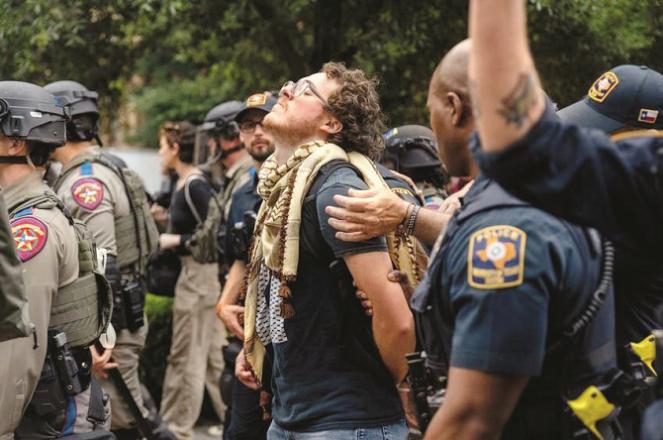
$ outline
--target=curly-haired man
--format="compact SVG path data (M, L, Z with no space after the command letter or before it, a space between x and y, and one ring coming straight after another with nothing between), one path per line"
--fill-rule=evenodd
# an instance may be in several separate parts
M276 150L261 168L258 192L263 199L258 217L246 291L245 349L238 359L238 378L255 387L262 378L262 360L266 350L273 352L273 420L267 439L344 439L356 437L402 439L407 437L407 428L395 384L403 381L407 368L404 355L414 348L413 320L399 283L388 282L387 275L392 269L390 254L394 245L383 236L353 244L335 239L335 231L329 226L325 206L334 204L333 195L346 194L349 188L361 189L384 185L371 160L383 148L381 112L374 82L361 71L349 69L339 63L326 63L320 72L283 85L278 102L264 120L264 126L274 137ZM373 318L366 317L354 295L353 281L373 302Z

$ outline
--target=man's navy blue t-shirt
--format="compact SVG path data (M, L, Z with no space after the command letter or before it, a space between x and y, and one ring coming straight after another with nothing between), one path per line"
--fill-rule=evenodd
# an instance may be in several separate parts
M350 167L341 167L320 178L325 179L317 194L308 194L304 202L300 232L300 251L297 280L291 286L295 317L284 320L285 342L273 343L274 355L273 380L274 402L272 415L275 422L283 428L298 431L317 431L339 429L352 429L395 423L404 418L400 401L392 377L381 359L372 335L370 318L365 315L352 289L344 294L339 286L339 278L331 272L329 266L333 261L352 254L368 252L387 252L385 237L357 243L343 242L335 238L335 230L329 225L325 207L334 204L333 196L339 194L346 195L349 188L366 189L366 185Z

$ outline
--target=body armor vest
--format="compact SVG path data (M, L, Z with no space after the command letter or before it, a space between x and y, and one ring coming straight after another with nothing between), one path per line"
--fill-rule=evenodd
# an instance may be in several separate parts
M79 276L77 280L65 286L59 288L52 304L49 325L49 330L66 333L68 343L72 348L89 346L106 330L112 311L112 293L109 285L105 278L99 271L97 265L96 246L85 224L71 217L62 203L53 192L48 191L39 196L21 199L9 209L10 220L14 218L17 214L28 208L51 209L56 208L60 210L74 229L78 248Z
M140 176L132 170L120 168L102 153L94 152L78 155L62 172L53 185L57 192L66 176L80 165L86 162L98 163L114 172L121 180L128 198L130 211L128 215L116 216L114 220L116 245L117 245L117 265L122 273L134 269L144 276L147 260L150 254L158 248L158 230L149 210L148 200Z

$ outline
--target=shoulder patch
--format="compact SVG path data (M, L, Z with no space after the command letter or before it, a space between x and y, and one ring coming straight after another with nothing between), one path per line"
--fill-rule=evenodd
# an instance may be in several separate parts
M47 241L48 233L48 228L43 222L36 218L31 216L14 219L10 223L11 229L15 242L18 257L23 262L30 260L42 250Z
M596 102L601 103L606 99L619 84L619 78L613 72L609 71L600 76L593 84L590 88L588 92L588 97Z
M95 210L101 203L104 196L104 191L103 184L98 179L86 177L80 179L75 182L71 189L72 196L78 205L88 210Z
M484 228L472 234L469 240L468 253L468 284L472 287L485 290L492 289L499 289L518 286L523 283L524 273L525 249L527 234L520 229L506 225L497 225Z

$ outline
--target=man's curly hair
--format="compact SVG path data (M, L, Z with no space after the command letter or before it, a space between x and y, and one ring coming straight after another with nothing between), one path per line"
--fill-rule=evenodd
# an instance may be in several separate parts
M339 133L332 134L328 140L349 151L357 151L373 159L378 159L384 149L384 141L382 135L384 131L384 121L379 101L379 96L376 89L377 81L372 78L368 78L362 70L356 69L348 69L344 64L335 62L328 62L321 67L321 72L325 73L328 78L336 81L341 85L328 98L327 110L331 112L341 123L343 127Z

